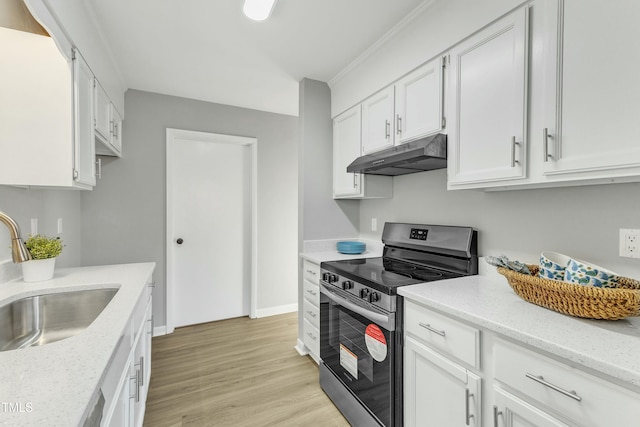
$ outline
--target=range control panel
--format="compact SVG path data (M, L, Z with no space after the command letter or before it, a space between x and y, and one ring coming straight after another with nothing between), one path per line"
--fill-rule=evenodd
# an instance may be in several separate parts
M428 230L424 229L411 228L410 233L410 239L419 240L423 240L424 242L427 238L427 236Z
M321 282L325 284L329 285L354 296L358 299L364 302L382 309L388 312L396 312L396 298L385 294L358 282L339 275L326 270L321 270Z

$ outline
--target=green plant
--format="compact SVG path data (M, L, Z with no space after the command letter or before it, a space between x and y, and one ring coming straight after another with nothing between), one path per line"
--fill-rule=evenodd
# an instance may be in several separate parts
M62 251L64 245L59 237L51 238L39 234L34 236L30 235L25 244L33 259L37 260L40 259L45 259L57 257Z

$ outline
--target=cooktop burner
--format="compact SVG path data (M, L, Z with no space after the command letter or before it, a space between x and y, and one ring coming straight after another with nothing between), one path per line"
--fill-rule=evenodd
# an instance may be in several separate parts
M379 257L377 258L365 258L327 262L323 263L323 268L327 270L359 282L364 282L369 286L390 295L396 294L396 287L457 277L461 277L459 274L435 269L389 258Z

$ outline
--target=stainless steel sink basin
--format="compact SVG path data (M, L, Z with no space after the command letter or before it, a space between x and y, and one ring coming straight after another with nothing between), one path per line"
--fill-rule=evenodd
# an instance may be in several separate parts
M0 307L0 351L4 351L34 346L39 346L58 341L77 335L86 329L98 316L112 299L117 292L118 288L106 288L104 289L85 290L59 293L38 295L20 299Z

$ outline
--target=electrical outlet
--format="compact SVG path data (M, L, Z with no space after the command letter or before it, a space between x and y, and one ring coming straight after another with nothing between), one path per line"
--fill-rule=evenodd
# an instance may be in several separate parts
M36 218L31 218L30 225L30 234L35 236L36 235L38 234L38 219Z
M640 258L640 230L630 229L620 229L620 235L619 242L620 242L619 255L622 257L635 258Z
M371 221L371 231L377 231L377 218L372 218Z
M63 222L62 218L58 218L57 221L57 232L58 234L62 234L63 230Z

